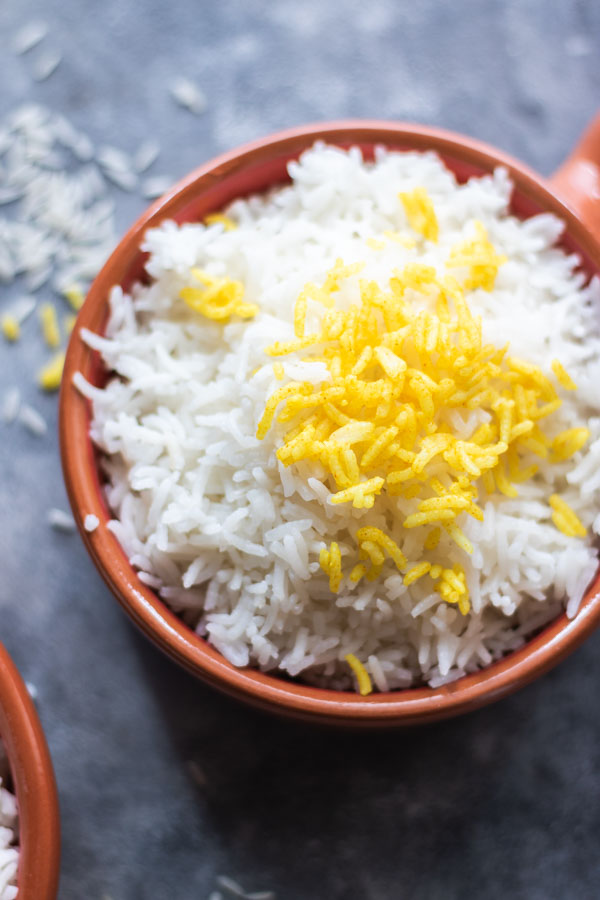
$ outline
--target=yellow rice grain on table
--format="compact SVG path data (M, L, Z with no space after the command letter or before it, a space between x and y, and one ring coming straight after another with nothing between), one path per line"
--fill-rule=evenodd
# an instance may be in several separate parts
M84 292L80 286L76 284L73 284L66 287L62 290L62 294L68 301L75 311L79 311L83 305L85 298Z
M9 314L2 315L1 325L4 336L8 341L13 342L19 339L20 333L20 326L16 316Z
M52 358L38 373L38 383L44 390L49 391L57 390L60 386L64 364L65 354L61 351L56 354Z
M47 345L52 348L57 348L60 344L60 334L56 310L52 303L46 302L41 305L40 310L40 322L44 339Z
M66 335L70 335L74 328L77 320L77 316L72 314L65 316L63 320L63 327Z

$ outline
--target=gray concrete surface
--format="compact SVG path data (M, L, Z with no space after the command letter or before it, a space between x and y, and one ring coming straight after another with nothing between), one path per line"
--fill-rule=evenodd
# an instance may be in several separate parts
M56 769L62 807L63 855L60 897L66 900L207 900L220 873L236 878L249 889L273 889L279 900L459 900L476 896L494 900L573 900L600 896L599 717L600 634L549 675L508 700L459 720L404 733L355 735L312 729L275 720L228 701L183 673L138 635L102 584L77 536L53 532L43 518L49 506L66 507L54 431L39 440L18 427L0 426L0 634L27 680L34 684ZM425 0L298 0L291 2L116 0L0 0L0 118L24 100L36 100L63 112L94 139L134 151L145 134L159 137L163 154L155 170L177 177L214 154L247 139L303 121L349 116L401 118L446 126L494 143L547 174L560 162L600 103L600 5L594 0L465 0L460 4ZM0 341L0 388L19 382L26 397L55 424L56 399L40 395L32 378L44 351L32 327L29 338L12 347ZM31 78L32 55L17 58L9 48L15 29L37 16L51 25L46 43L63 51L63 62L48 81L37 85ZM173 105L164 85L177 72L196 78L209 99L206 112L197 118ZM120 232L142 211L142 200L116 192ZM192 778L190 760L203 774L203 785Z

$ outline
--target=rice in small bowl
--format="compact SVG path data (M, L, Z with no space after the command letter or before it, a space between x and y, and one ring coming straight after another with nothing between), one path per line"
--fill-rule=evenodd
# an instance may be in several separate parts
M4 747L0 744L0 900L14 900L17 895L17 872L19 859L18 838L18 814L16 798L11 789L10 773Z
M0 642L0 900L53 900L57 896L60 859L60 829L58 799L53 769L45 737L30 693L4 646Z
M364 161L359 150L317 145L289 164L290 185L248 197L196 224L164 222L144 235L146 279L127 290L113 289L104 336L85 329L79 334L112 374L101 390L76 373L75 385L92 403L91 435L101 454L105 497L113 516L106 527L117 537L138 577L235 666L250 666L336 691L390 692L427 684L433 690L466 677L519 647L564 609L572 619L598 566L594 535L600 426L594 381L600 374L595 326L599 288L578 270L579 258L556 247L563 224L548 213L521 220L509 213L512 186L505 168L460 183L435 154L375 150L374 161Z

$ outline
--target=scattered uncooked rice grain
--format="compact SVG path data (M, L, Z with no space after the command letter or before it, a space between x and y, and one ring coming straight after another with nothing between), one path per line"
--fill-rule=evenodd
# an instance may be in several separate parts
M49 49L41 52L33 64L32 71L32 75L35 80L40 82L49 78L58 67L62 59L62 54L58 51Z
M160 153L160 145L156 140L150 139L141 144L136 153L133 160L134 167L137 173L141 174L148 170L153 165Z
M16 109L0 122L0 204L5 204L0 214L0 280L17 288L22 284L28 293L8 300L0 315L5 337L17 338L20 327L36 308L37 300L33 293L43 288L48 300L40 309L49 309L50 290L64 297L76 308L80 306L89 285L114 247L113 203L109 191L108 178L104 178L101 169L93 162L94 148L90 140L63 117L39 105L27 104ZM137 184L137 176L129 159L114 148L104 148L99 155L106 165L123 174L115 177L128 189ZM57 386L61 370L57 362L51 379L43 385L49 388ZM71 317L65 321L65 336L69 333L74 321ZM54 328L56 339L53 344L62 341L58 329ZM25 415L31 428L31 416Z
M9 772L7 759L3 748L0 743L0 900L14 900L17 896L17 875L19 855L18 844L18 815L16 797L5 786Z
M51 527L59 531L70 533L75 530L75 523L71 514L58 508L52 508L48 510L47 516L47 520Z
M512 186L505 169L459 186L434 154L378 152L376 165L364 165L359 152L317 147L289 166L293 186L234 203L225 212L238 226L232 230L167 222L144 237L151 285L137 285L130 296L114 288L106 337L82 334L118 375L102 390L89 387L80 375L75 382L93 404L92 440L105 452L106 498L116 517L109 526L144 579L160 579L159 594L235 665L253 665L343 689L353 686L345 656L356 655L380 691L423 682L438 686L480 668L517 647L564 608L573 617L598 563L593 541L568 537L552 524L549 495L560 494L590 532L600 532L600 450L598 282L586 286L575 259L554 247L563 225L547 213L522 222L507 214ZM365 264L340 290L340 304L358 296L358 277L385 285L391 272L417 262L443 271L453 247L472 233L474 219L482 222L497 254L506 256L492 290L470 290L469 307L483 318L483 338L550 373L551 360L559 359L579 390L559 390L563 405L547 419L551 437L578 424L589 427L590 440L567 461L538 460L539 473L519 486L517 498L492 493L483 502L483 522L470 518L461 525L474 550L470 557L441 529L436 553L460 557L472 605L466 615L440 599L425 576L408 585L393 567L375 581L353 584L345 577L336 595L319 564L320 550L338 543L344 574L356 551L355 533L362 523L394 535L412 567L424 558L427 528L402 529L399 523L415 510L415 500L382 494L373 509L331 504L324 471L303 462L285 467L275 458L286 428L276 423L260 441L255 434L267 400L285 379L319 385L330 376L323 363L285 354L275 367L264 347L294 339L293 305L306 283L322 284L337 259ZM244 283L246 301L260 307L254 318L212 321L188 308L178 295L193 282L191 268ZM439 241L425 241L411 229L397 193L425 187L437 214ZM482 410L448 410L450 427L465 440L486 420ZM307 332L315 326L318 303L307 309Z
M240 900L276 900L276 896L274 892L270 891L248 892L236 881L228 876L219 875L216 880L219 887L227 893L230 897L240 898Z
M35 297L29 296L22 296L15 301L9 308L8 313L14 317L17 322L21 325L27 320L36 307L37 303Z
M138 184L138 176L133 162L124 152L110 146L106 146L99 149L97 156L97 160L101 167L106 178L125 191L130 191L135 190Z
M99 525L99 519L96 515L92 514L86 514L84 521L84 527L86 531L90 533L95 531Z
M163 176L157 175L145 179L142 185L142 194L144 198L150 200L155 199L163 195L173 183L173 179L168 176Z
M590 54L594 52L594 44L585 35L576 34L568 37L565 42L565 50L568 56L579 58Z
M18 414L21 400L20 392L18 387L14 386L7 389L3 397L2 405L0 414L3 421L8 424L13 422L16 418Z
M14 52L20 55L26 53L40 43L46 36L48 32L48 25L44 22L37 19L26 24L15 33L13 40L13 48Z
M116 169L104 168L104 174L107 179L122 190L128 192L136 190L138 183L138 178L136 173L132 171L123 171Z
M63 146L69 149L80 162L88 162L92 160L94 156L94 145L88 136L79 131L67 120L57 115L54 119L53 124L55 139L60 142Z
M179 105L193 113L198 115L205 111L207 105L207 101L203 92L190 78L179 77L170 84L169 89L172 97Z
M130 158L124 151L109 145L99 147L96 158L102 167L127 172L131 171L132 166Z
M46 434L47 430L47 424L42 415L31 406L24 404L21 408L18 414L18 419L34 436L42 436Z
M0 123L0 193L7 190L15 195L16 202L0 221L0 278L8 283L23 276L32 292L51 279L53 289L59 292L73 283L88 284L97 273L114 246L113 204L108 195L106 183L97 167L89 163L77 164L80 158L89 159L89 140L66 121L42 106L28 104L18 108ZM69 157L70 152L76 155L76 163Z

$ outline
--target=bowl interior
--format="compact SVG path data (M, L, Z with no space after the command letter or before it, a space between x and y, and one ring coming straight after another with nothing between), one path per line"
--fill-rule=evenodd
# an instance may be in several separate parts
M69 348L61 397L61 443L66 484L82 535L103 577L132 618L162 648L189 669L220 688L266 708L277 707L294 715L360 722L411 721L450 714L486 702L535 677L576 646L600 618L600 604L595 602L600 586L600 576L589 589L578 616L570 622L564 614L519 649L483 670L436 689L426 687L360 697L353 693L319 689L247 669L236 669L178 618L156 594L138 580L117 540L103 528L89 536L80 526L87 512L95 512L104 523L110 516L102 494L98 460L88 436L90 409L70 385L70 375L80 370L91 383L102 387L108 376L97 353L88 350L74 332ZM128 290L136 280L143 280L146 257L139 248L145 230L170 217L180 223L198 221L236 199L289 182L286 165L319 138L345 148L359 145L366 159L371 159L378 144L401 150L436 150L460 182L489 173L500 163L508 168L515 185L510 211L522 219L549 210L564 218L567 227L561 243L565 251L578 253L588 278L600 270L596 244L580 223L533 172L497 151L473 141L435 130L380 125L338 126L302 130L262 141L216 160L178 184L132 227L94 284L79 317L78 324L102 333L107 317L107 293L114 283Z

